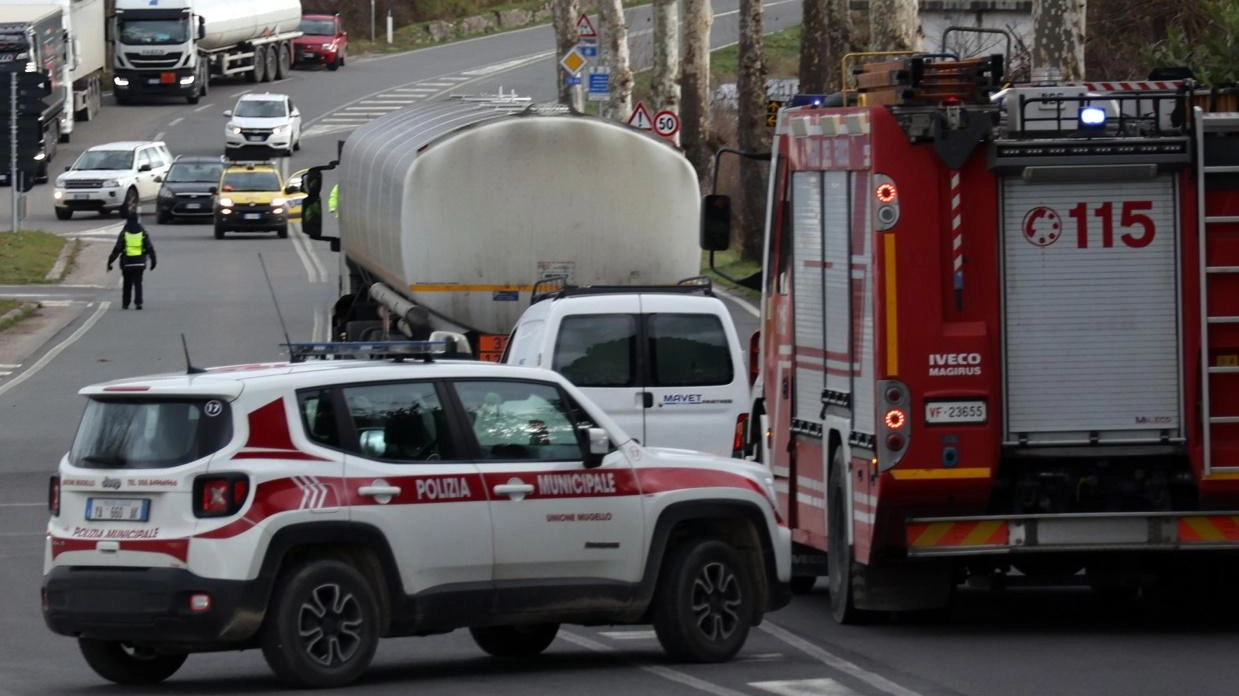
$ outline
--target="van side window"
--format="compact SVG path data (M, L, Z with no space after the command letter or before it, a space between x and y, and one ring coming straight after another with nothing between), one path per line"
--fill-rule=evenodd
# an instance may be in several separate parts
M564 317L558 332L552 369L562 374L578 387L617 387L636 385L637 317L630 315L576 315Z
M345 387L343 391L357 434L358 454L366 458L384 461L405 462L433 461L452 458L450 438L447 433L446 417L432 382L403 382Z
M724 385L732 382L734 375L732 360L725 331L717 316L706 314L656 314L649 317L648 330L651 359L651 386L693 386Z

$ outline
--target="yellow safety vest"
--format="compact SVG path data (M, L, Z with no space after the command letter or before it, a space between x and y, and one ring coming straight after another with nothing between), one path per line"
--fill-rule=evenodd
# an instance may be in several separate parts
M140 232L136 233L124 232L125 246L125 256L135 257L143 255L144 249L144 234Z

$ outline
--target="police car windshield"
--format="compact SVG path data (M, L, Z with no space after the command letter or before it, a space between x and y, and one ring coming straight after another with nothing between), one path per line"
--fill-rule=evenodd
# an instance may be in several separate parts
M201 459L225 446L232 438L231 418L227 404L219 399L192 398L172 399L91 399L88 404L70 453L72 465L85 468L108 469L168 468Z
M176 183L193 182L214 183L218 181L223 165L218 163L174 163L170 169L166 178L167 182Z
M132 168L134 153L130 151L118 150L92 150L83 153L71 168L77 170L123 170Z
M227 173L223 179L221 191L275 191L280 189L278 178L273 172L246 172Z
M283 117L287 115L283 100L244 100L239 102L233 114L238 117L267 118L274 118Z

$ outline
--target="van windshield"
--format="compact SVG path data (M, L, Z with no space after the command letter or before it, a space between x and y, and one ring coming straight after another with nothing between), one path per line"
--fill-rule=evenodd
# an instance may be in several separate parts
M175 467L203 458L224 447L232 438L231 416L227 403L219 399L205 398L139 399L96 399L89 400L70 454L70 461L74 466L97 469L139 469Z

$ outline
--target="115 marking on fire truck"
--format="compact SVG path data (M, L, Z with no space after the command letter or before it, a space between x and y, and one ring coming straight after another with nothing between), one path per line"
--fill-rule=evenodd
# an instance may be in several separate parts
M1090 218L1096 218L1101 230L1101 248L1111 248L1115 246L1115 216L1116 206L1119 213L1118 227L1124 231L1119 236L1119 241L1129 248L1144 248L1152 243L1156 234L1156 227L1152 218L1145 213L1153 210L1153 202L1148 200L1134 201L1124 201L1118 205L1114 202L1106 202L1095 204L1080 202L1068 210L1067 215L1075 224L1076 247L1082 249L1090 248ZM1047 247L1058 241L1066 230L1063 218L1055 209L1048 206L1038 206L1029 210L1023 220L1022 229L1025 239L1035 246Z

